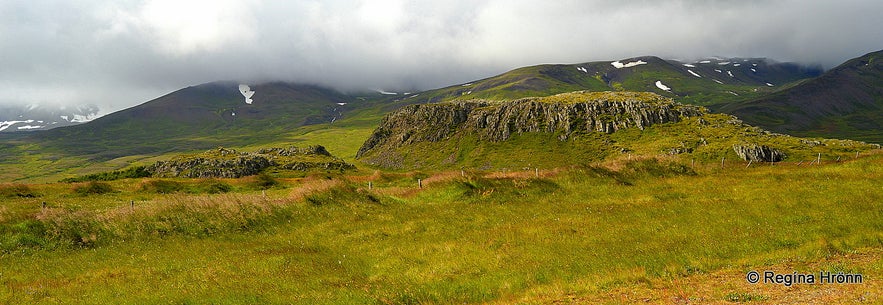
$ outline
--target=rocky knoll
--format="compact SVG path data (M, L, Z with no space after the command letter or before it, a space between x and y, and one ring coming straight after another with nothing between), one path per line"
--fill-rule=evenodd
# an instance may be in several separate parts
M468 132L476 134L483 141L497 142L506 141L513 133L552 133L562 142L575 134L594 132L609 133L628 128L644 129L654 124L677 122L687 117L699 116L707 112L703 108L678 104L667 98L651 93L625 92L585 92L581 91L537 98L527 98L509 101L472 100L407 106L386 116L378 127L357 153L357 158L381 147L396 147L421 142L439 142L459 132Z
M240 152L230 149L221 148L194 155L182 155L167 161L158 161L146 169L156 177L220 178L235 178L257 174L266 169L272 167L289 170L307 171L312 169L333 170L343 170L354 169L353 165L333 156L322 146L317 145L304 148L293 147L285 148L267 148L252 153Z

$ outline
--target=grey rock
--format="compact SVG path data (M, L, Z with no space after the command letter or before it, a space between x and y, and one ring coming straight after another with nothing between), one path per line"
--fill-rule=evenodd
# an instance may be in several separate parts
M745 161L764 162L778 162L783 160L786 155L777 149L762 145L750 144L737 145L739 144L733 146L734 151Z
M629 128L643 129L653 125L679 121L684 118L700 116L705 113L704 108L679 104L657 95L655 100L649 101L634 99L585 99L567 103L553 103L542 101L537 98L528 98L503 102L498 101L476 100L406 106L386 116L379 126L359 150L356 157L360 158L378 147L397 147L420 142L438 142L449 138L458 132L471 132L484 141L501 142L518 133L545 133L556 134L559 140L566 141L575 134L595 132L610 133Z

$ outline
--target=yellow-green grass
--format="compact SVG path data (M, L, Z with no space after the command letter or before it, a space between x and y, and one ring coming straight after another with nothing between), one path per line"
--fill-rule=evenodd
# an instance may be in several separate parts
M390 174L329 179L320 177L286 180L284 186L263 193L248 187L248 180L227 180L237 191L226 194L155 194L138 191L141 180L124 180L110 183L119 192L102 195L74 196L66 184L30 185L40 198L5 198L0 210L4 243L32 227L36 244L5 245L0 258L0 298L13 303L357 303L556 303L706 302L725 303L740 297L775 303L800 302L839 292L842 301L858 300L879 301L883 239L883 184L883 154L878 153L855 160L814 166L729 166L725 172L708 163L697 167L698 174L678 173L621 160L603 167L577 167L553 171L493 173L461 172ZM785 291L781 285L746 285L744 278L746 271L767 269L789 272L845 271L863 274L868 282L860 285L793 286ZM41 233L36 223L42 223L50 229ZM48 211L41 211L41 201L49 202ZM417 189L416 178L424 180L424 188ZM128 204L136 198L134 211Z

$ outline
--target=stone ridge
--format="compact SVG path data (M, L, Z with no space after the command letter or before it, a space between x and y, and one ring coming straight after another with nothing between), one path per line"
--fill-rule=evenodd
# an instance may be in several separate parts
M344 170L355 169L353 165L333 156L323 147L323 146L318 145L305 148L292 147L286 148L265 148L253 153L240 152L230 149L221 148L194 155L179 156L167 161L159 161L148 167L147 171L155 177L219 178L237 178L257 174L270 167L289 170L306 171L314 169L333 170Z
M444 140L461 131L476 133L481 140L493 142L505 141L514 133L553 133L563 142L574 134L593 132L611 133L628 128L644 129L654 124L677 122L686 117L700 116L707 112L704 108L679 104L653 93L611 92L598 93L574 92L539 98L527 98L510 101L469 100L407 106L387 115L379 126L359 150L356 157L361 157L373 149L383 146L397 147L418 142L436 142Z

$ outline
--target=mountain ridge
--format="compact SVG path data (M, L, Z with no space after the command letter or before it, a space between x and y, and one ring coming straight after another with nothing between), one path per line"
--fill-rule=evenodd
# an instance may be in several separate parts
M707 105L744 99L772 92L783 86L820 75L823 71L817 66L805 66L793 63L782 63L763 58L739 58L698 60L692 63L664 59L653 56L643 56L611 61L600 61L572 64L546 64L519 68L494 76L466 83L425 91L398 99L399 104L425 103L464 98L508 99L535 96L544 96L581 90L600 91L633 91L654 92L690 104ZM671 90L665 90L656 85L659 81Z
M818 77L772 95L751 100L722 106L715 110L734 114L750 122L780 132L811 136L827 135L883 143L883 51L875 51L847 61Z

